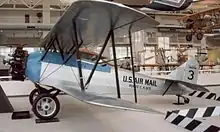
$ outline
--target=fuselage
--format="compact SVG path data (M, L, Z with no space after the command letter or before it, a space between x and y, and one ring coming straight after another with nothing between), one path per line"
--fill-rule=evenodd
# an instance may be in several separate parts
M34 82L37 82L41 84L55 87L65 92L68 92L68 89L76 89L81 90L79 80L78 67L77 62L75 57L72 57L67 63L63 65L63 61L59 53L52 52L48 52L45 58L42 61L41 58L44 54L44 52L37 52L29 54L27 59L26 64L25 74L28 79ZM89 92L97 94L108 94L117 95L117 89L115 77L115 72L113 67L106 65L98 65L89 85L86 88L86 92ZM136 73L135 76L136 76L135 81L136 82L137 94L141 95L150 94L155 94L162 95L162 94L170 83L165 80L154 78L140 73ZM118 69L119 77L119 83L120 91L122 95L130 95L134 93L133 80L132 72L128 70L122 69ZM85 83L94 65L94 62L85 61L81 60L82 67L83 79ZM183 94L186 92L184 87L177 84L174 84L166 94Z

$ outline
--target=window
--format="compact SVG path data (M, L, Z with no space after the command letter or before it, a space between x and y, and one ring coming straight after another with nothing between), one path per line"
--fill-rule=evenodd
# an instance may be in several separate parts
M169 37L158 37L158 48L169 49L169 46L170 42Z
M10 52L10 48L0 48L0 55L7 56Z
M116 57L119 58L128 57L126 56L130 57L131 56L130 53L130 47L116 47ZM113 51L111 46L110 48L110 54L112 60L113 58Z
M30 23L30 18L29 14L25 14L25 23Z

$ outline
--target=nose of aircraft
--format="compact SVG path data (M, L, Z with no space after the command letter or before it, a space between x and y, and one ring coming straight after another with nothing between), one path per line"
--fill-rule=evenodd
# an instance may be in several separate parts
M25 64L26 62L25 67L25 77L32 81L37 82L40 80L41 63L41 61L40 61L42 56L44 55L44 52L33 52L35 53L30 53L26 59Z

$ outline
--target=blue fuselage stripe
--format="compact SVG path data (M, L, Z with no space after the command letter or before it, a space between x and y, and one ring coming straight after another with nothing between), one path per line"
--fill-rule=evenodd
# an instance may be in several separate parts
M51 63L61 65L63 65L64 61L68 58L68 55L64 55L64 60L59 53L53 52L48 52L43 60L41 61L42 56L46 53L44 52L32 52L34 53L30 53L28 57L27 57L25 73L26 77L30 80L35 82L39 82L40 78L41 68L41 62ZM93 68L94 64L93 62L83 61L81 62L82 68L82 69L86 69L90 70ZM111 67L107 65L97 65L96 71L109 72L111 71ZM73 57L64 65L74 67L78 67L76 58L74 57Z

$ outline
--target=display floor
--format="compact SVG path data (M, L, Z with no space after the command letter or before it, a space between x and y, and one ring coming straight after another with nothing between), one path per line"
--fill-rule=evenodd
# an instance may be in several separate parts
M171 104L178 99L174 96L157 96L153 95L147 96L138 96L138 103L142 104L161 112L161 114L157 114L149 112L139 112L109 108L87 104L79 101L70 96L66 95L58 95L61 105L61 110L57 117L59 118L60 122L44 123L36 124L35 120L36 118L33 114L27 97L10 97L9 99L14 107L15 111L29 110L31 114L31 119L13 120L11 118L11 113L0 114L0 132L30 132L30 130L33 132L46 132L50 131L57 132L98 132L136 132L134 131L143 132L159 132L163 131L176 132L184 132L188 130L172 124L165 120L164 121L166 111L169 110L183 109L212 106L220 106L220 102L212 100L201 99L193 97L190 97L191 101L189 104L185 105L178 106ZM215 125L220 126L220 117L210 117L203 119L206 122L212 123ZM128 100L133 100L133 96L124 96L121 98Z

